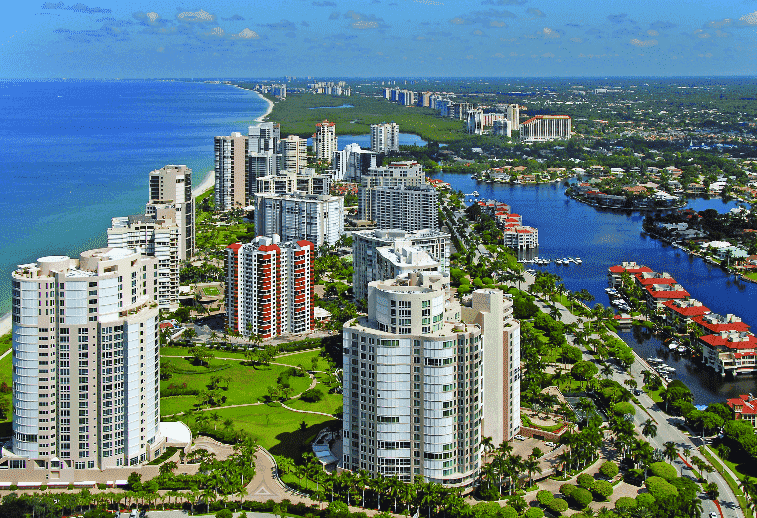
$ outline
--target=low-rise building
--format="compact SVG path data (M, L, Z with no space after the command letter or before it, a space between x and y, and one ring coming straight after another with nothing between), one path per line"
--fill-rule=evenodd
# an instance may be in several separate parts
M748 332L730 331L723 331L717 334L710 334L699 337L703 350L703 363L722 375L730 374L734 376L755 373L757 369L755 362L755 350L757 346L757 337Z
M665 307L663 302L670 300L687 300L691 295L678 283L674 284L651 285L644 288L648 310L652 313L658 313L663 311Z
M750 394L748 395L741 395L736 398L731 398L727 399L727 404L732 410L733 420L740 420L741 419L749 421L753 427L757 425L757 400Z
M702 334L717 334L723 332L748 332L751 327L742 321L741 318L732 314L722 315L714 313L708 314L693 318L694 324L698 326Z
M622 286L623 273L626 273L633 278L636 274L648 272L652 272L652 269L643 265L639 265L635 262L623 262L619 265L615 265L608 268L608 283L610 287L616 288Z
M699 301L695 299L683 300L669 300L664 302L666 323L671 326L679 333L686 333L693 327L695 318L709 314L711 311Z

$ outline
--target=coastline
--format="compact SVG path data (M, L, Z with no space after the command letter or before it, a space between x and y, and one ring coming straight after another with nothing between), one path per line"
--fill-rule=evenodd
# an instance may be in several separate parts
M209 170L206 175L202 182L196 187L192 191L192 197L195 198L214 188L215 182L215 170Z
M10 333L12 330L12 323L11 314L10 312L0 316L0 336Z
M269 99L264 96L259 92L254 92L257 93L260 98L268 103L268 106L266 112L262 115L254 119L255 121L259 122L263 122L266 117L270 114L274 106L274 103Z

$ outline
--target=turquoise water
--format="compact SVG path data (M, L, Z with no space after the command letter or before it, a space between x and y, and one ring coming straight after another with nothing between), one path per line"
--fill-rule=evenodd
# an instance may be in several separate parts
M0 185L5 194L0 199L0 213L4 217L0 229L0 315L10 310L10 274L18 264L35 261L40 256L52 254L76 255L83 250L103 245L110 218L143 212L147 197L147 173L168 164L185 164L193 169L193 185L198 185L213 167L213 137L239 131L246 135L248 125L265 111L268 104L255 93L225 85L163 81L1 81L0 86Z

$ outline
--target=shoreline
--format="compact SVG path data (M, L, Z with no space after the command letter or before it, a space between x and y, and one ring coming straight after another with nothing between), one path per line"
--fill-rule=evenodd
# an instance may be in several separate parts
M265 118L271 113L274 106L274 103L269 99L264 96L259 92L255 91L260 98L268 103L268 106L266 112L262 115L254 119L255 121L260 122L264 122Z
M195 198L214 188L215 184L215 170L209 170L201 183L197 187L193 188L192 193L192 197Z

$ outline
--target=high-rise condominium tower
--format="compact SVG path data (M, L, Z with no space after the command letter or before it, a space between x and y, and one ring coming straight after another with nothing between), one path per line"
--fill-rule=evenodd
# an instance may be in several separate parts
M487 436L509 439L519 425L519 402L517 362L519 358L519 329L504 310L503 293L498 290L479 290L473 293L473 308L462 307L450 296L448 276L425 272L369 283L368 315L348 322L343 326L344 374L343 407L343 456L340 467L353 471L361 470L397 477L407 483L420 475L427 481L470 490L478 477L483 454L482 437Z
M173 219L180 228L179 254L180 260L189 259L194 253L196 240L195 209L194 199L192 195L192 170L184 165L167 165L162 168L149 173L149 201L146 206L146 214L161 219Z
M154 299L154 281L159 266L156 258L142 256L129 249L105 248L83 252L78 260L63 256L42 257L35 263L20 265L13 275L13 429L12 452L22 458L35 460L46 468L102 468L136 465L154 457L164 443L160 435L158 307Z
M215 159L215 189L214 194L216 210L225 211L246 206L247 193L246 180L247 176L246 165L248 139L238 132L234 132L229 136L218 136L214 137Z
M392 123L372 124L371 127L371 151L378 153L386 153L394 151L399 151L399 126L393 122Z
M281 159L279 170L286 170L291 173L299 174L303 168L307 168L307 140L295 135L289 135L280 141Z
M313 276L314 245L307 241L281 243L278 234L270 237L258 237L250 244L235 243L226 248L227 263L226 314L228 327L246 336L257 333L263 340L284 334L309 332L313 329Z
M313 135L313 145L315 152L316 160L324 160L330 163L333 159L333 155L338 149L338 139L336 135L335 123L326 120L316 124L316 131Z

